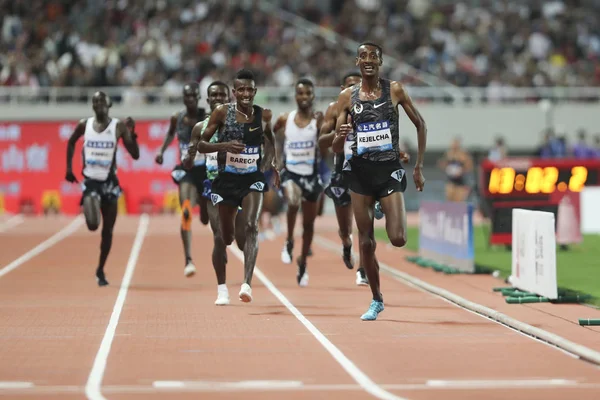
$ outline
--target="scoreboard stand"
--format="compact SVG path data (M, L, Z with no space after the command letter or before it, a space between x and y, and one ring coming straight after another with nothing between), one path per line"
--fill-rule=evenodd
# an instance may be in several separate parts
M552 212L555 216L557 222L559 205L563 197L571 193L579 193L587 186L600 186L599 178L600 174L600 160L592 159L573 159L569 158L561 159L521 158L514 157L496 161L485 159L479 164L479 193L491 221L489 244L510 246L512 242L512 209L517 208ZM564 243L561 248L565 249Z

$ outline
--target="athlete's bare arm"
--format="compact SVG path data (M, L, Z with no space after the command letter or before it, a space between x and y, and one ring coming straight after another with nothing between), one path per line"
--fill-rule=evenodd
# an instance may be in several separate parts
M262 127L264 136L268 139L265 142L265 153L269 153L273 155L273 159L271 162L271 167L274 173L274 180L273 185L278 189L280 185L279 169L278 167L280 154L277 149L276 144L276 140L273 133L273 128L271 123L272 117L272 111L269 109L263 109L262 116Z
M67 144L66 172L65 179L70 182L73 183L79 182L78 181L72 171L72 161L75 149L76 144L80 137L84 136L87 122L87 119L81 119L70 137Z
M333 140L335 136L335 129L337 114L337 102L333 102L329 104L327 109L321 126L319 131L320 133L318 141L319 148L322 155L324 155L327 153L327 149L332 146Z
M119 121L116 127L117 131L117 139L121 138L122 139L126 149L133 159L135 160L139 159L139 146L137 140L137 134L135 134L135 121L131 117L127 117L126 122Z
M290 113L284 113L279 116L273 128L273 130L275 137L275 148L279 155L276 165L278 170L281 170L283 167L283 158L285 138L285 128L289 114Z
M417 190L422 192L425 180L422 174L424 155L426 149L427 133L427 129L426 124L422 116L415 106L410 97L401 83L392 80L391 85L391 94L393 105L395 109L398 105L402 106L405 112L414 125L417 131L418 145L418 151L413 177Z
M337 109L338 114L336 122L336 133L332 145L332 150L336 153L342 153L344 150L344 144L347 134L351 133L353 129L351 118L349 114L351 103L351 98L352 88L346 88L340 94L337 103L338 104Z
M175 131L177 123L178 113L177 111L171 115L169 128L161 146L155 158L156 163L162 164L163 160L163 155L167 148L173 141L175 137Z

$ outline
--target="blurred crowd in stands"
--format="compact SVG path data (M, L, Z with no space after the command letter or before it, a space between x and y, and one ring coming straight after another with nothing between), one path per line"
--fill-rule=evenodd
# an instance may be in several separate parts
M266 2L235 0L115 0L97 1L75 0L0 0L0 86L97 86L163 87L164 91L179 96L184 81L208 81L217 78L229 79L240 67L250 67L257 75L257 84L288 87L300 76L312 77L319 86L337 86L342 73L354 66L354 54L339 44L334 44L300 26L283 21L279 12L264 10ZM508 95L514 87L551 86L597 86L600 82L600 24L598 6L584 0L355 0L303 1L282 0L268 2L296 14L326 32L330 30L356 41L371 40L382 44L385 56L391 56L458 86L486 87L489 96ZM404 75L401 68L389 61L385 72L388 77L416 85L423 83Z

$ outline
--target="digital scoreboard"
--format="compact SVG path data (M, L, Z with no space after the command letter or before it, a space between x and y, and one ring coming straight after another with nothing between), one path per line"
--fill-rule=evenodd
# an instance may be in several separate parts
M600 186L599 180L600 172L600 159L551 159L529 158L508 158L498 161L484 160L479 167L479 180L480 196L486 204L492 225L490 244L512 244L512 208L519 208L553 212L556 216L559 203L566 192L581 192L585 186Z

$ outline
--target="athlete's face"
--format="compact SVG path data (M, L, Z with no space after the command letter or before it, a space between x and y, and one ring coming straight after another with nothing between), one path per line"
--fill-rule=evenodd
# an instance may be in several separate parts
M296 96L295 96L297 104L300 109L307 109L312 107L315 96L313 87L309 85L301 84L296 85Z
M109 103L107 96L103 93L95 93L92 99L93 110L96 115L100 117L108 115Z
M350 76L345 79L344 83L341 87L342 91L343 90L352 86L359 83L361 79L361 77L357 76Z
M241 79L243 80L238 79L234 81L234 89L237 103L244 107L250 107L253 103L254 98L257 91L254 80Z
M194 88L186 85L184 88L183 95L183 101L186 108L190 109L194 108L198 106L198 102L200 98L199 90L198 88Z
M208 97L207 101L210 107L212 112L218 106L229 102L229 96L228 89L221 85L213 85L208 90Z
M378 74L379 68L382 64L382 58L378 48L374 46L368 45L361 45L358 50L358 55L356 59L356 64L359 68L363 76L375 76Z

